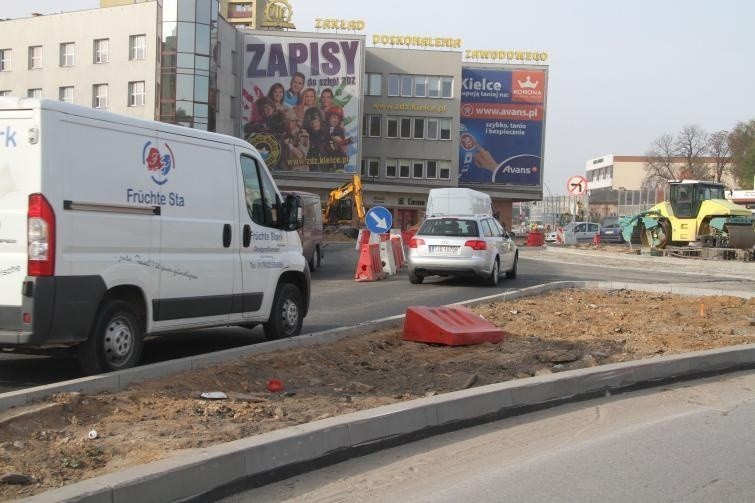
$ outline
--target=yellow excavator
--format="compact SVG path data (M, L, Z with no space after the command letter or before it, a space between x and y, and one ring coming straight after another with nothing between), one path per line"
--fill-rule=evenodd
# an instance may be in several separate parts
M357 235L358 229L364 225L366 211L363 200L362 191L362 184L360 175L354 174L351 181L345 183L330 191L327 203L323 211L323 222L325 226L344 226L348 228L353 228L353 231L345 233Z
M692 243L705 247L715 247L749 249L755 244L755 232L753 228L752 213L746 208L726 200L724 185L716 182L693 180L670 180L669 185L669 199L658 204L647 211L630 217L624 217L619 221L625 241L653 248L664 248L668 246L685 246Z

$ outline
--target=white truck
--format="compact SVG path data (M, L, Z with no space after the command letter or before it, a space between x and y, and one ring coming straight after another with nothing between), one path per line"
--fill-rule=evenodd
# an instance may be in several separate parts
M22 352L45 352L60 346L76 348L82 369L90 374L129 368L138 362L147 335L213 326L235 325L251 327L261 323L268 338L298 336L309 306L310 278L297 230L301 225L301 212L294 197L283 200L259 153L246 142L236 138L163 123L141 120L56 101L0 96L0 348Z
M426 209L426 217L449 215L493 215L492 201L488 194L467 188L437 188L429 191Z

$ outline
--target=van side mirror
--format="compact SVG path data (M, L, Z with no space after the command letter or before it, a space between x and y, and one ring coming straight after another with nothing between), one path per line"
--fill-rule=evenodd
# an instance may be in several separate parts
M299 204L298 198L292 195L287 195L283 204L283 216L281 224L281 228L286 231L292 231L303 227L303 210Z

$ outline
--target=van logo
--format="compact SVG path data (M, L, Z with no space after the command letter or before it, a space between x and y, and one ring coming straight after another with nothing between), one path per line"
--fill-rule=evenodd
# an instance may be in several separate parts
M163 185L168 181L167 176L174 166L174 156L172 151L167 143L163 144L169 153L162 154L157 146L152 146L151 142L147 141L143 147L142 158L142 162L150 174L151 179L158 185Z

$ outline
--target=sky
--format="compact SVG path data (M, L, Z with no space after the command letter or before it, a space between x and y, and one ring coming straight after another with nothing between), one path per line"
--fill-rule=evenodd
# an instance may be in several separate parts
M299 31L314 31L315 18L364 20L368 47L373 34L404 35L461 38L463 49L498 49L548 52L549 75L544 158L545 195L566 194L566 181L573 175L584 174L586 161L606 154L645 155L654 139L666 133L674 135L687 125L696 125L710 133L731 128L755 118L755 2L740 0L636 0L629 2L598 0L534 0L530 2L475 1L443 2L436 0L384 0L377 2L333 0L289 0L293 10L293 21ZM28 17L33 11L45 14L99 7L99 0L0 0L0 18ZM456 5L455 10L444 9L445 5Z

